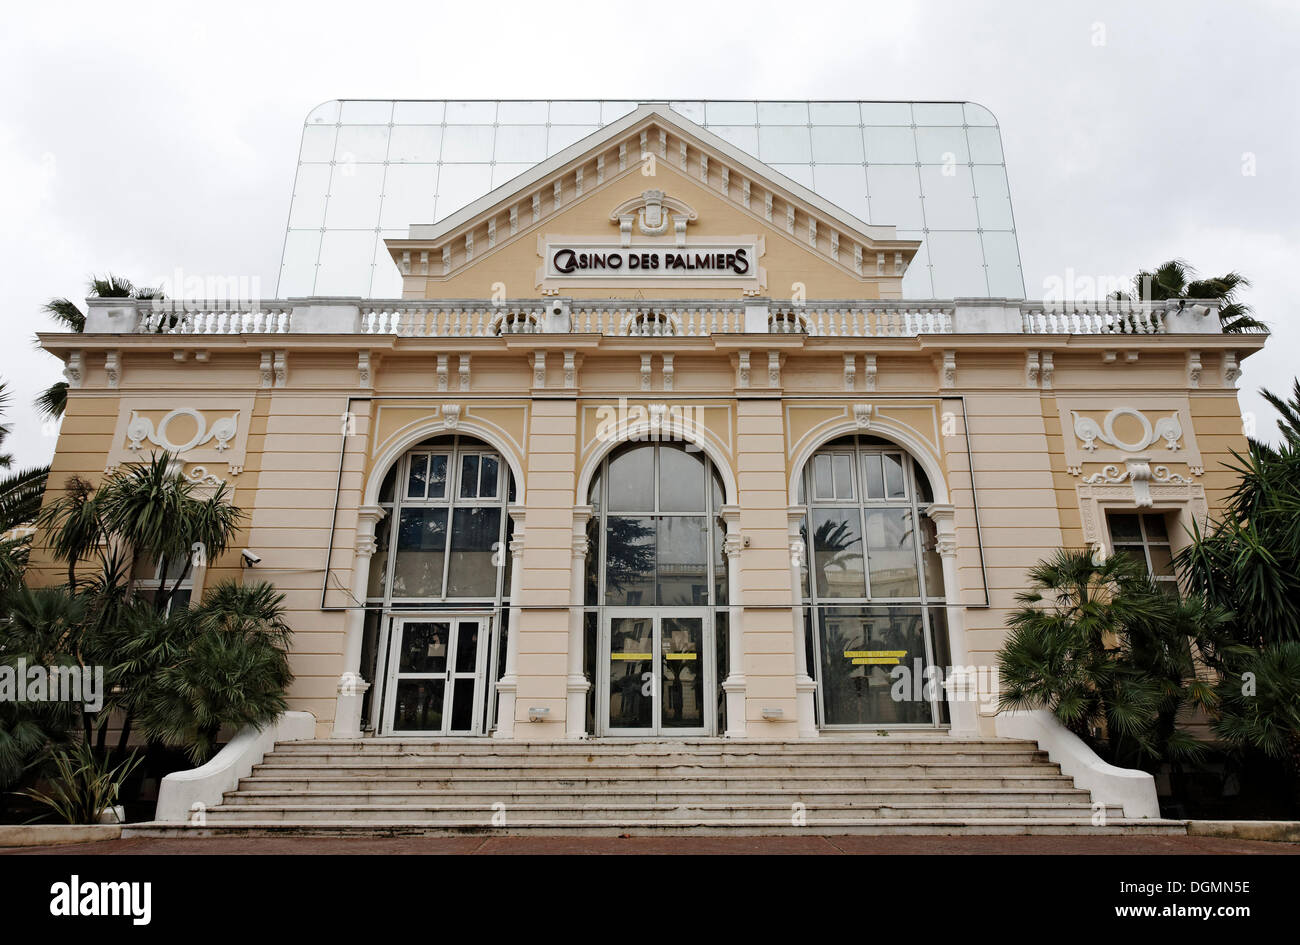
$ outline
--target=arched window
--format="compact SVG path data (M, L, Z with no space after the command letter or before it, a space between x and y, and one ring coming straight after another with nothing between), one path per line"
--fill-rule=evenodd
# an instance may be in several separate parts
M943 579L933 524L925 513L933 499L930 483L908 452L883 439L862 435L840 438L821 448L805 466L800 484L800 500L808 509L801 532L807 552L801 562L809 639L809 665L818 680L819 715L824 726L937 725L947 721L942 684L931 667L948 667L945 612Z
M588 623L586 663L595 685L589 709L596 734L713 734L721 721L718 674L727 670L725 613L717 609L728 601L727 571L723 545L726 530L719 513L724 500L721 479L706 456L696 448L680 443L629 443L605 458L593 480L587 498L594 511L589 523L585 599Z
M388 513L376 526L376 552L371 558L366 605L367 619L362 666L372 666L375 683L366 716L381 733L480 734L492 727L496 682L503 672L512 558L507 549L513 529L506 507L514 500L515 488L508 465L494 448L469 436L445 435L429 439L408 450L386 475L377 502Z
M378 549L371 562L368 598L371 602L402 606L418 603L476 601L492 604L509 595L510 556L504 551L512 529L505 509L515 495L509 468L494 448L467 436L441 436L427 440L408 451L389 472L381 488L378 504L389 513L376 529Z

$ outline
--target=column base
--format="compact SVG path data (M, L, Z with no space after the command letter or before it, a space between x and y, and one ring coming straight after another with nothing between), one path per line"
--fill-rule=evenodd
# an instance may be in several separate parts
M975 737L979 735L977 691L974 671L970 668L954 668L944 683L945 692L950 715L950 737Z
M585 739L588 734L586 730L586 695L590 688L590 684L584 676L569 676L566 685L567 698L566 705L566 724L565 739Z
M796 677L796 702L798 717L798 733L800 738L819 738L819 730L816 723L815 701L816 683L805 674Z
M370 689L370 684L356 673L348 672L341 675L337 690L336 711L332 734L333 738L359 738L362 734L361 728L362 708L366 692Z
M742 674L732 673L722 685L726 697L727 727L723 737L732 738L747 738L746 701L746 685L745 678Z
M498 704L496 728L492 737L498 739L513 739L516 719L516 697L517 677L503 677L497 684Z

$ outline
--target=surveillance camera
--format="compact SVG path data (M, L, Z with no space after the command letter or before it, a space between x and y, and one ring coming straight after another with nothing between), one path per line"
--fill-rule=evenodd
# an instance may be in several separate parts
M261 556L248 549L243 549L240 554L245 566L252 566L261 562Z

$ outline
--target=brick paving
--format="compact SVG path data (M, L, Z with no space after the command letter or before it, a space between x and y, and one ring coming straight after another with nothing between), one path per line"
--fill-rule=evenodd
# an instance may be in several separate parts
M0 848L0 855L44 854L119 855L241 854L250 855L374 854L379 855L430 854L490 855L529 854L938 854L1096 854L1101 855L1300 854L1300 844L1186 836L1028 836L1024 837L934 836L689 837L472 837L384 838L274 837L246 838L136 838L49 847Z

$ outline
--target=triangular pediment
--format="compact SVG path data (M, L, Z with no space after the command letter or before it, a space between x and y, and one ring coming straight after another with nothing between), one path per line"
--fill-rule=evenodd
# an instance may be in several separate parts
M647 104L603 128L437 223L411 225L407 239L387 239L388 250L405 279L407 297L430 297L459 294L450 291L461 276L495 258L486 269L515 274L511 296L519 297L525 255L535 276L527 294L567 292L567 280L550 263L536 259L560 244L615 251L632 249L657 255L653 261L681 271L652 273L659 280L690 276L711 293L728 288L730 273L720 272L715 279L701 280L693 264L749 254L754 264L735 285L749 296L768 293L761 257L774 243L782 246L781 270L809 267L814 273L836 274L844 296L873 294L865 288L855 293L852 281L872 282L885 295L893 295L920 242L898 239L893 227L867 224L662 104ZM615 282L588 279L591 289L613 289ZM626 286L629 274L625 268L618 275Z

